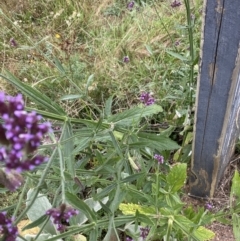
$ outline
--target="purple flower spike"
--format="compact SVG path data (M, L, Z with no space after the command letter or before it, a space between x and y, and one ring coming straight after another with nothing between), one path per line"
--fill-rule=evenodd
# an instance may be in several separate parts
M178 7L182 5L180 1L178 0L174 0L171 4L172 9L173 8Z
M141 102L147 106L151 105L155 103L155 99L151 96L151 93L145 92L143 92L140 97Z
M71 217L76 215L79 214L79 211L72 208L73 207L68 207L67 205L63 203L58 208L54 208L50 209L46 212L46 215L50 216L53 222L53 223L57 225L57 230L61 232L64 232L66 228L66 225L64 224L68 224Z
M176 41L175 42L175 46L179 46L180 45L180 41L178 40Z
M140 230L140 237L144 238L142 239L145 240L146 239L149 233L150 229L151 228L145 227L141 227Z
M205 204L205 208L210 211L211 210L213 209L213 205L212 204L208 202L208 203Z
M154 159L158 161L158 164L163 164L164 162L164 157L158 154L155 154L154 157Z
M133 241L133 239L129 237L126 237L126 241Z
M125 63L129 63L130 61L129 57L128 56L124 56L123 59L124 64Z
M10 190L15 190L23 181L16 181L21 178L20 172L32 170L37 166L48 160L44 157L39 155L35 155L43 137L50 129L50 123L39 123L42 117L35 112L28 112L24 110L24 103L23 98L20 94L15 97L9 96L2 92L0 92L0 116L4 122L0 126L0 141L1 145L0 150L0 162L2 167L3 165L7 177L1 183Z
M0 237L4 239L0 239L6 241L15 241L17 237L18 233L18 231L17 227L14 226L12 222L14 221L10 218L7 218L6 213L7 212L0 212Z
M132 11L134 7L135 3L134 1L130 1L127 5L127 9L130 11Z
M11 38L10 41L9 41L11 46L13 47L17 47L18 44L17 43L14 38Z

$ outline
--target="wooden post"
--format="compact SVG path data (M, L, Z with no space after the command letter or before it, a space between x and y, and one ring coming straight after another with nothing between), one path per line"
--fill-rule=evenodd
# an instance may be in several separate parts
M212 197L222 175L227 166L234 151L236 139L239 135L239 129L240 123L239 119L240 107L240 0L205 0L203 14L203 30L202 34L200 71L198 80L194 138L193 145L193 152L189 182L190 186L190 195L201 197Z

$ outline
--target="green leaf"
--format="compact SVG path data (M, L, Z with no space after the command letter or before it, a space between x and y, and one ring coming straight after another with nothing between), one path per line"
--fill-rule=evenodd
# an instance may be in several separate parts
M215 235L212 231L205 228L201 226L198 227L192 231L191 230L197 225L190 220L184 216L182 215L175 215L174 218L175 225L185 234L189 237L192 237L194 240L199 241L204 241L211 240L214 236Z
M86 92L87 94L88 90L89 87L92 83L94 79L94 74L93 74L89 76L87 81L86 88Z
M150 55L153 55L154 54L152 49L150 45L145 44L145 46Z
M159 151L160 152L164 150L171 150L178 149L179 147L179 145L175 142L173 141L169 138L165 136L154 134L142 132L137 133L138 141L133 143L131 143L128 145L132 148L136 148L140 147L141 148L146 147L146 146Z
M102 206L99 201L94 201L93 198L89 198L89 199L84 200L84 204L85 202L90 208L96 212L98 212L101 208L102 210ZM76 224L81 225L87 221L89 219L84 214L80 212L79 214L73 217L70 223L72 226L72 224ZM108 202L109 198L107 197L106 197L101 200L103 202L100 202L104 205Z
M54 63L57 68L59 71L60 72L64 75L66 75L66 72L63 66L60 61L57 57L54 57Z
M88 219L92 222L96 222L96 216L95 214L85 202L80 199L75 195L71 193L67 192L66 193L66 198L69 204L75 208L79 210L86 215Z
M166 179L168 186L168 188L169 192L174 193L176 192L183 187L186 179L186 173L187 165L184 163L178 163L174 165L167 176Z
M170 237L172 230L173 224L173 220L171 216L168 220L168 223L166 235L166 241L170 241Z
M76 146L73 153L75 155L79 154L79 153L89 146L89 144L92 139L93 138L87 137L83 137L79 139L75 142L75 144Z
M148 201L148 203L153 203L153 200L150 199L152 199L150 195L148 195L145 193L134 188L136 188L135 186L131 187L128 185L124 188L126 188L128 194L134 196L136 198L143 199Z
M24 94L30 98L31 100L40 105L44 108L56 114L66 115L66 114L62 108L48 97L41 92L34 88L22 82L8 71L6 71L7 75L7 76L0 74L0 76L12 84L16 87Z
M234 213L233 212L232 218L233 226L233 230L234 236L236 240L240 240L240 216L238 214Z
M236 203L240 202L240 187L239 189L240 183L240 176L237 170L235 170L234 176L232 180L231 193L230 197L230 201L231 205L233 203L233 199L236 198L237 198Z
M109 131L109 134L111 138L112 142L112 144L117 152L119 156L123 158L123 154L120 146L112 131Z
M98 240L98 229L95 229L91 231L89 237L89 241L94 241Z
M99 193L94 196L95 197L93 198L98 200L103 198L109 195L109 194L112 190L116 188L117 184L115 183L114 183L110 185L105 188Z
M52 119L53 120L57 120L63 122L67 119L67 117L62 115L55 114L50 112L44 111L37 109L26 107L26 110L30 111L34 111L41 115L42 116L46 118Z
M166 52L170 55L182 61L189 61L189 59L187 57L183 56L178 53L171 51L167 50Z
M127 177L122 180L121 179L121 183L125 183L134 181L146 175L146 174L142 172L143 173L139 173L133 174Z
M148 216L144 214L141 213L137 210L135 215L136 219L136 223L140 222L141 223L145 223L143 224L147 225L151 227L154 226L155 222L155 220L151 217L153 216Z
M150 207L138 205L139 204L127 203L129 204L121 203L119 206L119 210L121 210L124 215L134 215L137 211L142 214L149 215L155 215L156 213L155 207L151 206Z
M205 228L206 227L201 226L199 227L193 231L193 234L194 238L200 241L204 241L211 240L214 238L215 234L215 233L210 230ZM237 240L239 240L238 238Z
M115 124L113 125L122 126L130 126L136 124L138 124L141 118L153 115L163 111L162 107L158 105L149 105L151 106L138 107L132 108L128 110L126 110L121 113L116 114L111 116L108 118L108 122Z
M110 96L105 103L104 113L106 117L109 117L111 114L112 104L113 98L114 97Z
M73 144L73 134L70 122L69 121L64 123L61 140L63 157L68 169L68 171L73 179L75 176L75 162L73 156L74 145Z
M61 101L66 100L72 100L79 99L84 95L78 94L74 95L65 95L60 98L60 100L63 100Z
M48 216L44 214L45 215L43 215L37 219L33 222L30 223L23 228L22 227L22 231L29 229L36 228L34 227L41 226L42 223L48 219Z

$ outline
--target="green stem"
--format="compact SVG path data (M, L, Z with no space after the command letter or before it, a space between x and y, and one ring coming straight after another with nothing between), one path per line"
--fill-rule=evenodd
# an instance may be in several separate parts
M37 197L39 192L42 185L45 180L47 173L52 163L54 155L55 155L56 151L56 149L55 148L44 170L40 179L36 188L35 189L36 191L31 201L17 218L14 222L15 225L23 218L34 203L34 202Z
M155 1L154 0L153 4L156 14L157 14L160 21L163 27L171 41L172 45L175 49L176 53L177 51L177 49L174 43L174 39L173 38L169 32L167 28L162 20L162 19L156 7Z
M191 13L190 4L189 0L184 0L185 5L186 9L187 20L188 28L188 33L190 48L190 56L191 60L190 65L190 78L189 82L190 94L190 106L192 110L193 101L192 96L193 96L193 92L194 76L194 62L195 58L194 53L193 36L193 26L191 17Z
M62 151L60 145L58 148L57 146L59 156L60 164L60 172L61 180L62 198L62 203L65 203L66 198L65 197L65 177L64 173L65 169L65 164L64 159L62 155Z
M159 170L159 164L157 164L156 179L156 191L155 195L156 193L155 198L155 202L156 212L158 215L158 207L159 193L159 173L160 175Z
M13 217L16 217L19 209L22 203L25 193L27 189L28 183L29 185L29 180L30 180L28 176L26 180L26 181L20 196L15 210L14 209Z

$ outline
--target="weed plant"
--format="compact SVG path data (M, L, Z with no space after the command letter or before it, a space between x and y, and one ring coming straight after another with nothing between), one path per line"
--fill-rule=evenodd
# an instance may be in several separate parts
M181 201L181 191L185 184L187 176L187 164L191 150L191 123L195 92L200 33L201 1L170 2L166 1L138 1L132 2L104 0L100 1L28 1L20 4L5 3L0 11L0 20L3 27L0 32L2 40L1 47L2 65L1 82L2 90L13 96L20 92L24 95L25 105L21 113L36 113L52 123L51 129L42 136L41 141L32 152L28 152L29 139L25 140L21 154L28 158L26 164L20 156L16 165L25 166L20 171L8 166L6 155L0 153L1 167L0 182L3 186L1 192L6 193L19 187L19 200L1 208L0 219L1 240L88 240L92 241L137 240L162 240L166 241L187 240L203 241L211 239L215 234L203 227L217 217L205 208L199 208L196 213L193 208ZM8 154L15 148L15 142L9 142L6 108L10 108L11 97L1 98L0 107L3 120L0 129L1 142ZM21 230L17 230L17 224L27 216L32 222L23 229L38 227L38 232L33 235L22 235ZM17 119L18 108L10 112L17 126L23 119ZM33 162L37 153L48 158L48 161ZM28 125L22 127L22 136L26 136Z

